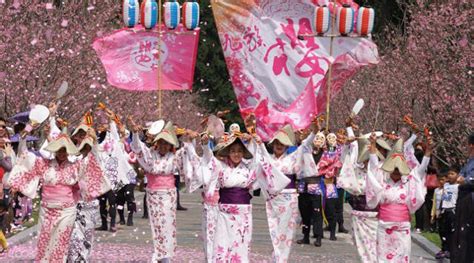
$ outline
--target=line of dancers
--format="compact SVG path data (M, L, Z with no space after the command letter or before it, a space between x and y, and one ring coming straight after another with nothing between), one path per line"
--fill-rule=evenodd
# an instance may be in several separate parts
M41 188L40 230L37 247L36 262L89 261L93 247L96 211L101 210L101 230L115 231L115 196L117 192L133 193L136 182L136 173L129 159L135 159L144 171L147 181L146 202L153 238L152 262L169 262L176 256L177 238L176 217L177 195L175 174L179 174L188 192L203 190L202 230L205 238L204 247L207 262L249 262L252 233L252 192L259 189L266 202L266 210L273 251L273 262L288 262L296 230L302 225L303 239L296 241L300 244L310 244L311 226L315 237L314 246L322 246L323 221L327 220L331 240L336 240L337 210L341 213L345 190L349 193L349 202L351 206L352 234L362 262L409 262L411 252L410 215L422 205L426 194L425 175L431 152L431 137L424 140L425 157L421 160L415 159L413 145L416 138L415 132L406 142L397 135L375 133L361 134L353 118L348 119L346 128L334 133L323 132L319 119L314 119L308 130L295 132L290 125L285 125L265 144L256 133L256 122L251 116L245 120L247 132L241 132L238 124L232 124L228 132L223 132L222 122L215 116L209 119L217 120L217 125L208 125L203 133L180 128L168 122L156 131L155 127L143 127L133 119L121 120L117 114L102 106L111 121L97 133L88 113L81 124L69 135L65 126L62 130L56 125L56 107L53 103L49 123L43 127L48 136L39 156L27 151L24 138L20 141L19 156L12 168L7 181L11 189L34 199ZM125 221L122 201L119 211L121 221ZM128 206L128 211L136 211L132 201ZM340 221L339 232L347 232ZM133 224L130 214L126 223ZM107 221L107 212L111 215L111 221ZM105 210L109 201L109 211Z

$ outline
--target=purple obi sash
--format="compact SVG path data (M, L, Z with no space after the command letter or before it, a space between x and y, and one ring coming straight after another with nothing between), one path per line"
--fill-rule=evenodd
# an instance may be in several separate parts
M378 210L377 208L373 209L371 209L367 206L366 197L365 195L360 195L358 196L354 195L350 195L349 200L350 201L348 201L353 210L359 211L370 212L377 212Z
M219 189L219 203L226 204L246 204L246 205L250 204L250 201L252 197L249 193L249 190L246 188L237 187L234 187L230 188L223 188Z
M289 175L285 175L291 180L290 182L286 187L285 189L296 189L296 174L293 174Z

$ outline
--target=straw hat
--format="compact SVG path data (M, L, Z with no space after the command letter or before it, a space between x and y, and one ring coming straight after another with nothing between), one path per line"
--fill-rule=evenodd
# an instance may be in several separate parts
M254 157L253 156L249 151L240 138L236 136L231 136L228 140L221 143L220 149L217 153L217 155L224 157L225 157L229 156L230 146L237 143L242 145L244 151L244 155L243 158L246 159L251 159Z
M153 142L155 143L156 142L160 140L163 140L169 143L175 147L176 149L179 145L179 142L176 135L175 131L175 127L173 126L172 122L168 122L161 132L156 136Z
M296 137L292 128L291 125L288 124L279 130L269 143L271 144L276 140L277 140L282 144L286 146L294 146L296 142Z
M75 136L79 131L83 131L87 133L90 128L89 126L85 124L82 124L80 125L76 128L72 134L72 136Z
M357 161L358 163L362 163L365 161L369 159L369 150L368 146L370 145L370 141L368 139L364 138L360 138L359 140L358 138L358 153L359 153ZM376 140L377 145L389 151L391 151L392 150L389 144L384 140L380 138ZM377 149L376 154L380 160L384 160L385 158L382 153L378 150Z
M51 153L55 153L61 149L66 148L67 153L70 155L77 155L79 151L70 138L67 134L60 134L56 139L51 142L46 146L45 150L51 152Z
M399 139L394 145L392 150L389 154L387 158L384 162L382 166L382 170L386 172L391 173L397 168L402 175L408 175L411 171L405 159L403 151L403 139Z
M87 145L88 145L92 148L94 145L94 139L92 137L88 136L87 137L83 139L79 147L78 146L78 151L80 151Z

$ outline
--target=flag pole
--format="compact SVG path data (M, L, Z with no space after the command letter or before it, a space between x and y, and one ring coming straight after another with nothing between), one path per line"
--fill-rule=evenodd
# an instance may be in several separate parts
M161 61L161 43L162 15L162 0L159 0L158 9L158 111L159 119L163 118L162 117L162 88L161 86L162 82L161 77L162 79L161 72L162 68Z
M328 69L327 92L326 100L327 98L326 105L326 132L329 132L330 107L331 92L332 80L332 63L330 60L329 64ZM336 20L337 10L335 7L335 2L331 1L333 4L333 10L335 11L333 15L331 15L331 30L330 45L329 56L332 57L333 55L333 44L335 36L334 35L334 29L336 25Z

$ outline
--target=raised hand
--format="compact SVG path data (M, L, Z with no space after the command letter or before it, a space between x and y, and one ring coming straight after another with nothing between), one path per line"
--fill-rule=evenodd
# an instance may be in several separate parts
M246 128L250 134L255 134L256 132L256 119L254 114L251 114L245 118L244 123Z
M377 137L375 133L373 132L369 138L370 143L369 150L371 154L375 154L377 151L376 143Z
M48 110L49 108L50 114L51 115L55 115L57 111L58 106L55 102L51 102L49 105Z
M202 135L201 138L201 144L203 145L207 145L209 141L209 138L208 133L207 135L206 133Z
M420 132L420 130L418 126L418 125L413 122L413 119L411 114L406 114L403 118L403 120L406 124L412 128L413 132L418 133Z

